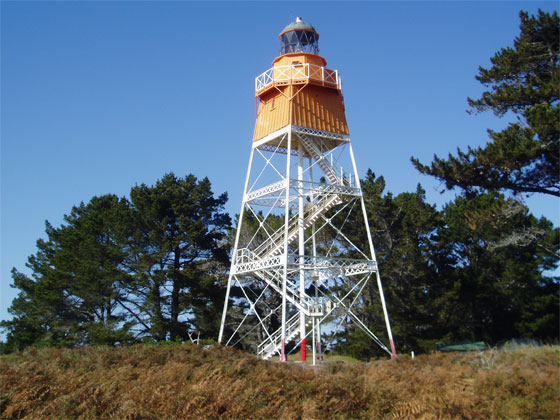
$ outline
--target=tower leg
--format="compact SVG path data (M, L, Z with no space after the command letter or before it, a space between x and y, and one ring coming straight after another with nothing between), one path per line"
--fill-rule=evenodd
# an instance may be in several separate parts
M298 144L298 225L299 247L299 288L300 296L305 296L305 275L304 270L305 244L304 207L304 187L303 183L304 179L304 161L303 146L300 140ZM306 317L304 313L300 311L300 343L301 361L306 362Z
M316 320L314 317L312 320L312 365L315 366L316 364L316 338L315 334L316 330Z
M288 245L289 227L290 209L289 205L290 201L290 188L291 166L291 153L287 152L286 180L287 181L286 188L285 211L284 234L284 244L283 248L284 252L284 260L282 290L282 314L281 337L281 349L280 362L287 362L287 357L285 349L286 337L287 300L287 288L288 266ZM290 128L288 132L288 140L287 149L289 152L292 148L292 129Z
M221 322L218 339L218 343L221 344L222 342L225 323L226 316L228 305L231 286L232 278L231 273L228 277L228 281L225 299Z
M232 280L232 276L231 273L228 277L228 281L220 328L218 339L218 343L222 343L224 329L229 299ZM234 265L235 261L235 258L239 243L239 239L242 226L242 222L245 208L245 203L243 199L242 202L236 234L232 258L230 270L230 274L233 270ZM249 183L250 176L252 168L254 156L254 148L252 148L251 151L244 189L244 197L246 195Z
M321 322L317 321L316 329L317 339L317 360L321 361L324 359L323 358L321 350L321 328L320 323Z
M390 322L387 310L378 267L376 273L377 284L385 320L389 340L391 347L391 357L392 359L397 357L391 329ZM364 199L362 193L360 198L362 211L371 254L372 260L376 262L376 257L367 215ZM354 155L351 143L349 146L350 150L350 154L353 166L357 186L361 191L361 187Z
M378 289L380 294L382 306L385 318L386 326L390 343L391 349L391 359L397 358L396 350L393 338L388 314L384 297L384 294L378 270L376 273Z

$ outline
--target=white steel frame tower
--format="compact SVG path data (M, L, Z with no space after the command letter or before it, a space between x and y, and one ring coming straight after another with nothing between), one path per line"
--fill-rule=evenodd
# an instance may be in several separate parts
M286 345L292 341L298 346L305 361L307 345L311 344L314 362L321 359L321 327L327 326L331 333L350 320L392 357L396 356L391 329L351 141L349 135L290 124L256 141L252 145L235 239L218 342L234 346L248 340L260 342L254 349L264 360L279 354L281 362L287 360ZM341 82L338 73L320 66L297 63L269 70L256 78L256 92L270 84L305 85L309 83L330 83L340 90ZM365 288L372 280L376 281L386 326L390 349L357 316L355 308L360 302ZM367 239L365 247L352 242L347 233L349 219L362 223Z

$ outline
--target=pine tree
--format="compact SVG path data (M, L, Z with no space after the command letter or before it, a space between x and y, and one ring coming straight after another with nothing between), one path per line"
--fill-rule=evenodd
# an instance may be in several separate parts
M450 340L484 340L492 344L514 337L522 338L557 339L559 318L558 293L558 277L550 274L558 265L560 229L554 229L551 222L544 218L538 219L529 214L527 207L496 192L467 197L459 197L444 208L443 213L445 224L436 231L438 253L431 254L438 269L440 289L436 296L437 316L442 338ZM513 231L538 232L537 237L513 246L503 242Z
M490 142L484 147L468 148L466 152L458 149L456 157L450 154L446 160L435 156L431 165L422 165L417 158L412 158L413 164L420 172L434 176L444 181L447 188L460 187L468 192L490 190L501 190L516 193L539 193L560 196L560 141L560 71L559 64L560 42L560 22L556 10L552 15L540 10L537 16L530 16L524 10L520 14L520 35L514 40L513 47L502 48L491 60L493 66L488 69L480 67L476 79L489 89L478 99L468 99L472 114L489 110L499 117L511 112L519 119L500 132L489 130Z
M188 334L197 331L207 338L216 336L219 325L219 315L223 302L225 289L219 282L224 280L225 266L228 260L227 232L231 224L230 217L222 210L228 196L224 193L217 198L213 196L210 181L206 178L199 180L192 174L180 179L171 173L166 175L153 186L141 185L131 189L131 200L135 216L136 234L131 244L129 268L135 278L129 289L128 306L140 322L141 331L159 341L164 340L189 339Z
M37 240L37 253L29 257L27 265L33 273L31 278L13 269L14 287L21 290L8 311L15 317L10 321L3 321L1 326L8 330L8 346L14 349L22 349L30 344L41 345L113 344L129 342L132 338L130 327L119 308L122 284L127 282L129 277L122 265L125 259L123 245L130 231L126 221L129 216L128 202L111 194L93 198L87 205L81 204L73 208L70 214L65 216L63 226L56 228L46 221L46 232L48 240Z
M402 193L396 196L385 190L385 179L381 176L377 178L370 169L365 179L361 181L369 222L394 335L400 351L423 348L425 342L433 338L434 325L432 301L432 293L437 287L436 269L431 262L430 256L433 248L432 237L442 222L441 216L433 206L425 202L425 192L419 184L414 193ZM363 295L363 302L358 310L365 321L375 331L382 333L385 329L385 325L376 281L370 281ZM365 359L377 354L378 350L367 336L359 331L351 329L340 336L343 343L341 350L360 358ZM367 240L363 225L354 220L348 224L357 228L350 236L354 243L366 246Z
M156 340L189 340L189 334L199 330L203 338L214 338L217 334L225 290L224 284L228 253L227 235L231 220L223 210L227 195L214 198L208 178L198 180L192 174L180 179L169 173L151 187L144 185L134 187L131 192L131 201L111 195L95 197L86 205L82 203L65 216L63 225L57 228L46 222L47 240L37 240L37 253L29 257L28 266L32 273L30 277L13 269L14 287L20 291L9 309L14 319L0 323L7 332L6 350L20 350L30 345L65 346L96 344L125 344L143 339Z

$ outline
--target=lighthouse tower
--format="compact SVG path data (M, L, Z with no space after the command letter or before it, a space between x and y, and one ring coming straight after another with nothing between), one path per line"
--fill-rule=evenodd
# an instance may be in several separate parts
M364 202L345 114L341 79L338 71L327 68L326 60L318 54L319 34L312 25L298 18L280 33L281 55L274 60L273 67L256 77L257 117L235 240L218 342L254 349L264 360L277 355L286 362L288 351L300 350L301 360L306 361L308 347L312 348L313 362L321 359L322 329L330 334L346 322L361 329L392 357L396 354ZM390 350L358 316L355 311L362 299L362 294L371 281L375 281L385 321ZM352 242L350 232L360 228L367 239L360 244Z

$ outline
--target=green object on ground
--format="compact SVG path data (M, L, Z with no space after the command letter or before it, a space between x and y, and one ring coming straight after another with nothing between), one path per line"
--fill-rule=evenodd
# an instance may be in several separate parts
M468 351L482 351L486 350L486 343L482 341L477 342L440 342L436 343L436 347L437 351L447 352L454 351L459 351L463 352Z

